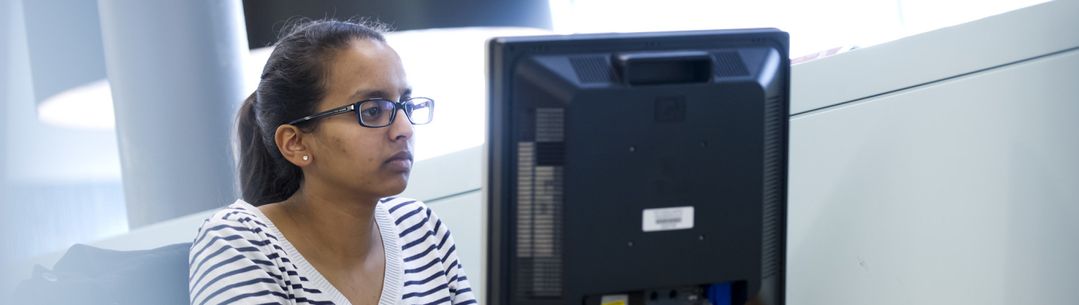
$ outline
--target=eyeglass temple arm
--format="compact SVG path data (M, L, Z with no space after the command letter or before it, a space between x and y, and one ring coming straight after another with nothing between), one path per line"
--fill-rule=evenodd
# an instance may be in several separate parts
M289 122L288 124L293 125L304 122L321 118L340 114L352 111L356 108L354 104L340 108L308 116Z

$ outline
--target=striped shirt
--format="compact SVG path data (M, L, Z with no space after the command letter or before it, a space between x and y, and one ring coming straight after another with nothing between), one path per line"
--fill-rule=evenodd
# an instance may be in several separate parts
M189 291L192 304L350 304L343 294L336 289L308 262L259 209L241 199L208 218L199 230L189 254ZM405 198L387 198L380 201L375 208L375 220L380 230L385 251L385 273L379 305L414 304L463 305L476 304L472 289L458 258L454 241L447 226L422 202Z

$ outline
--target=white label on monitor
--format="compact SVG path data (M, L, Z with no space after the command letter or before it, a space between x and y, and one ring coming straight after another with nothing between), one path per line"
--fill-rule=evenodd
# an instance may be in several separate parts
M692 229L694 225L694 207L690 206L684 207L661 208L655 209L645 209L643 212L643 224L642 228L644 232L664 231L675 230Z

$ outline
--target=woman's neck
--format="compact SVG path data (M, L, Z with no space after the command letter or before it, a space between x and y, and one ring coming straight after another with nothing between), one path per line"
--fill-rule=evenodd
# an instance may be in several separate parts
M318 190L314 185L305 185L292 196L280 204L285 217L288 217L296 234L300 236L317 255L324 259L330 259L340 263L354 262L362 262L371 254L372 250L381 250L381 240L374 216L378 198L368 198L353 196L342 196L328 190Z

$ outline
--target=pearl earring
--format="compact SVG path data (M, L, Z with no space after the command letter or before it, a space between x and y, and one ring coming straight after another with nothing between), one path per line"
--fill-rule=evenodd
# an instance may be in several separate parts
M305 156L302 156L302 160L307 161L311 158L307 155L303 155Z

